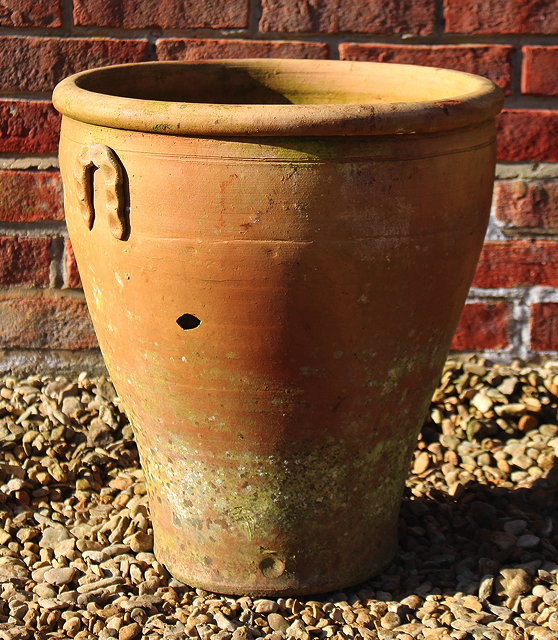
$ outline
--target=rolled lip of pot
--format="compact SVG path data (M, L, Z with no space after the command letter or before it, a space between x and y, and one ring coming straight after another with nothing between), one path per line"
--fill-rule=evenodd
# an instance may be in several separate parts
M119 129L184 136L211 136L234 137L259 136L357 136L428 133L470 126L495 118L503 104L503 93L493 82L480 76L452 70L403 64L325 60L266 59L224 59L216 60L173 62L145 62L97 68L72 75L56 85L53 96L54 107L64 115L81 122Z

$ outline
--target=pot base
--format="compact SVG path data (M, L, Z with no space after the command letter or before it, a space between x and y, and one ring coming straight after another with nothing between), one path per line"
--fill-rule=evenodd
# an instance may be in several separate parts
M318 582L314 584L294 584L296 577L292 577L293 583L273 586L256 585L220 582L198 575L191 574L181 571L183 565L174 561L159 545L155 538L154 551L155 556L175 579L193 588L197 588L223 595L278 598L276 597L288 597L309 596L346 590L361 584L380 574L391 562L397 548L397 539L395 538L381 557L374 557L375 562L365 570L354 571L353 575L345 579L333 580L329 582ZM253 575L258 576L259 572L255 571Z

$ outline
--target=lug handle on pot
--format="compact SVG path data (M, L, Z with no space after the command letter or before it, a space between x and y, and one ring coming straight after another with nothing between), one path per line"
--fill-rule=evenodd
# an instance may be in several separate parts
M94 200L93 175L94 171L99 170L102 176L105 192L105 199L109 225L112 234L116 239L121 240L125 238L127 227L125 213L123 184L124 180L124 170L115 152L109 147L99 144L93 144L83 148L77 159L75 173L78 201L85 221L89 229L93 228L96 213Z

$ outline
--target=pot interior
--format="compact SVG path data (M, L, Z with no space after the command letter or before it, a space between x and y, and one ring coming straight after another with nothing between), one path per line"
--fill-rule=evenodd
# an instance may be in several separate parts
M480 78L467 74L441 69L404 65L308 60L263 60L230 61L146 63L98 69L83 75L76 80L77 87L96 93L127 98L185 103L274 105L279 104L354 104L423 102L456 98L477 89Z

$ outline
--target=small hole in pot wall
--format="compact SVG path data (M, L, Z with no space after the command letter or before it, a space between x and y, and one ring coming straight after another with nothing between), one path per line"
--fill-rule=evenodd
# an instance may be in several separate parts
M188 330L197 328L201 324L201 320L192 314L184 314L179 317L176 321L180 328L184 330Z

